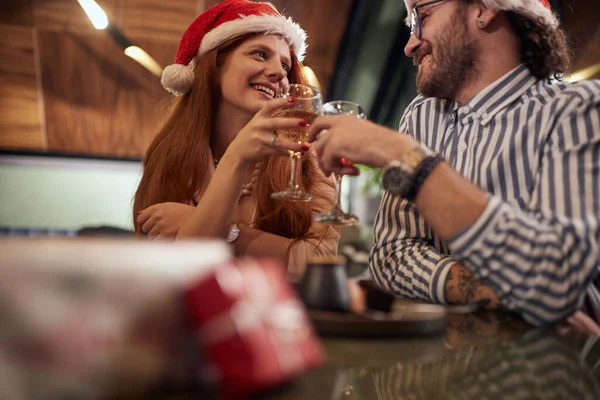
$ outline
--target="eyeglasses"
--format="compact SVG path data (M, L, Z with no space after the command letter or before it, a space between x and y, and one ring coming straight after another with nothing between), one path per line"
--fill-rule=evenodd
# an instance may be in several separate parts
M422 20L419 14L419 10L423 8L434 4L443 2L449 0L434 0L418 5L412 9L411 18L411 34L415 35L417 39L422 40Z

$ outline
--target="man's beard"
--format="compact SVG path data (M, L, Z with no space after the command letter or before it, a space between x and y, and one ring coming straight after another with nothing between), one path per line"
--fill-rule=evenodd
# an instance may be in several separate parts
M427 68L421 65L417 74L417 90L424 96L455 100L461 90L467 85L475 80L479 74L480 57L481 53L476 43L471 37L462 18L457 11L449 26L434 41L436 50L424 60L427 64Z

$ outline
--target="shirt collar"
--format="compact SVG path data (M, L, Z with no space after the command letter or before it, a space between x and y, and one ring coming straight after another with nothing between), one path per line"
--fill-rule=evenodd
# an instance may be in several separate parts
M489 123L494 116L518 99L534 85L538 82L537 77L533 76L526 66L522 64L517 67L502 77L472 98L469 102L464 105L457 104L456 109L459 120L471 120L474 118L480 119L482 125Z

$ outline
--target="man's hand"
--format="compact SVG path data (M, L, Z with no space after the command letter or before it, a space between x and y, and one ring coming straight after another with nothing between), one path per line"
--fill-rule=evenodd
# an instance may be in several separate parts
M497 295L491 287L484 285L474 277L472 272L463 265L456 263L451 267L446 280L446 299L449 304L468 304L480 302L484 304L486 309L496 309L499 305L499 300Z
M137 222L143 232L147 234L150 239L174 239L186 219L190 217L196 207L188 205L172 202L167 202L153 205L140 212L137 218Z
M327 176L331 173L342 174L350 174L354 171L348 165L343 163L342 159L358 164L368 165L377 168L382 168L393 160L399 160L404 152L417 146L418 142L408 136L375 124L366 120L362 120L350 115L340 116L321 116L314 121L309 132L309 142L314 142L314 148L321 168Z
M581 311L577 311L571 316L566 319L557 329L559 334L568 334L573 332L582 333L588 335L600 336L600 326L593 320Z

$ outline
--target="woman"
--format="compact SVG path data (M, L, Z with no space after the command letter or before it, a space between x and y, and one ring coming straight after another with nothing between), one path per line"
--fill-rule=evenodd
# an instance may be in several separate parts
M312 214L328 208L333 198L333 187L317 168L313 155L306 152L303 158L301 183L316 198L310 203L283 202L270 199L270 194L285 188L290 169L288 151L308 151L307 147L274 135L275 128L291 128L306 124L304 120L289 118L272 118L273 113L286 105L289 99L274 99L274 95L281 86L290 83L305 83L300 63L305 49L305 33L298 25L280 15L271 5L240 0L227 0L211 8L197 18L183 36L174 65L166 68L162 80L163 86L178 96L169 117L146 152L144 171L134 202L136 232L146 234L151 238L225 238L235 246L236 253L275 258L287 265L291 277L297 277L301 272L308 256L336 254L338 234L333 228L312 223Z

